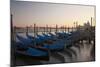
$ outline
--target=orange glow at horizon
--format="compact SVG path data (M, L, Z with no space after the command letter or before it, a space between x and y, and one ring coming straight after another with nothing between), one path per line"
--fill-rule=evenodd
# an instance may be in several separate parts
M60 28L60 26L72 27L74 26L74 22L78 22L79 25L82 25L88 21L91 23L91 17L93 17L93 24L95 27L95 8L94 6L90 6L74 5L60 4L46 3L30 2L23 2L13 1L15 2L11 2L11 12L13 15L13 25L15 26L22 27L31 26L31 25L33 26L35 24L39 26L45 26L47 25L53 27L57 24Z

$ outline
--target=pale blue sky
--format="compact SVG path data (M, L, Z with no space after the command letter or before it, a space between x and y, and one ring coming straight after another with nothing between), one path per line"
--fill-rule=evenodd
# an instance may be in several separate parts
M60 26L63 25L69 26L73 26L73 22L75 21L79 21L77 22L82 25L85 22L89 20L90 22L90 18L93 17L94 17L94 12L95 14L94 10L95 11L93 6L89 6L75 5L60 4L48 3L32 2L27 2L27 1L25 2L21 1L23 2L19 1L14 1L12 2L11 3L11 12L13 15L13 19L14 25L18 26L22 26L33 25L35 23L39 26L45 26L47 24L51 26L53 26L57 24Z

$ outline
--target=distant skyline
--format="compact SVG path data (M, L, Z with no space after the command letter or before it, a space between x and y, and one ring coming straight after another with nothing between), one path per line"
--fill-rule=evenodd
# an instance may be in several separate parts
M77 20L78 24L80 24L81 25L87 22L88 21L90 22L92 16L93 18L93 25L95 25L95 8L94 6L90 6L76 5L59 4L51 3L32 2L24 1L26 2L20 1L12 1L11 4L11 14L13 14L13 22L14 26L24 27L32 25L34 25L35 22L38 26L46 26L48 24L50 26L55 26L57 24L59 26L72 26L70 27L74 26L74 22L76 22Z

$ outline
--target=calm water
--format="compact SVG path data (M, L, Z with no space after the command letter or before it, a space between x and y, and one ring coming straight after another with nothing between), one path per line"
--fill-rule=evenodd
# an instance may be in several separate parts
M50 32L50 29L46 30L42 29L38 29L38 31L35 31L36 32L40 35L43 33L47 33L51 32L51 33L55 34L56 30L57 29L52 29ZM20 35L25 37L26 35L27 30L25 29L16 29L16 31L15 32ZM69 33L67 32L75 31L75 29L71 29L67 30L69 29L63 30L65 29L60 29L56 31L59 32L64 32ZM34 31L34 29L29 29L28 32L29 35L34 36Z

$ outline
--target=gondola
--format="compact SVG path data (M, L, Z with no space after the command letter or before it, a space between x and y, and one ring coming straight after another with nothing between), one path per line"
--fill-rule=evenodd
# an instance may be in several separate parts
M17 35L17 36L19 40L19 41L16 41L16 48L15 53L17 57L21 57L34 59L47 60L49 60L49 54L47 50L39 48L39 49L34 47L34 48L29 46L33 45L32 44L31 40L29 43L28 39L26 39L22 37ZM20 38L21 39L19 39L19 38ZM29 40L30 40L30 39L29 38Z

